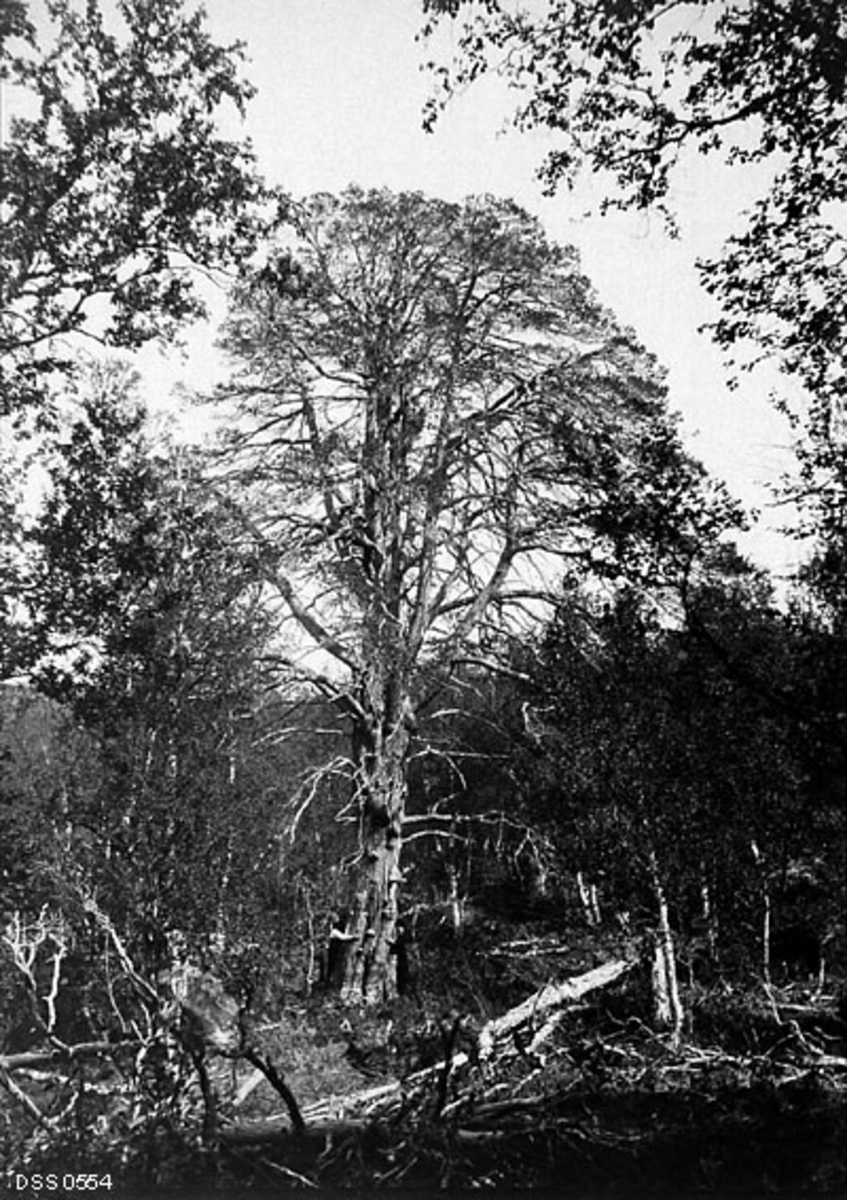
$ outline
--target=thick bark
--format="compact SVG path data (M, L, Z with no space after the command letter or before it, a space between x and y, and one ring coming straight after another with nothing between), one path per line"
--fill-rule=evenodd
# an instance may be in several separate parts
M399 895L402 878L401 866L402 826L405 814L407 786L406 771L411 738L408 717L411 707L406 697L384 705L375 722L355 731L354 747L361 818L361 846L354 886L351 916L347 927L342 997L354 1002L377 1003L396 997L398 989L399 934L398 929ZM392 688L390 693L398 697L400 689Z
M364 846L351 923L351 939L348 946L342 994L347 1000L374 1003L393 998L397 993L396 949L399 887L401 882L400 861L401 842L399 836L393 838L383 829L375 829L372 824L364 833Z

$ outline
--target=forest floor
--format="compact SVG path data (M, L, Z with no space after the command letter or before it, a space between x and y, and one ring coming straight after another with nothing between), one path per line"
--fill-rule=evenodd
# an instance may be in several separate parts
M609 984L544 1006L545 989L472 1034L450 1014L437 1023L415 1024L414 1010L370 1017L351 1033L339 1034L331 1006L265 1030L269 1043L293 1065L285 1078L302 1103L307 1133L296 1136L265 1083L239 1104L224 1148L237 1172L247 1167L266 1183L284 1178L333 1188L388 1189L411 1195L491 1189L499 1195L529 1189L564 1197L625 1196L686 1196L847 1195L847 1031L839 983L819 989L809 981L776 987L690 984L683 989L687 1024L678 1043L649 1025L649 979L637 965ZM443 1050L438 1064L404 1061L409 1047L437 1052L439 1036ZM482 1059L477 1052L489 1027L496 1028Z
M531 939L513 939L514 954L486 959L495 982L468 1021L469 993L453 986L453 1005L438 1012L430 994L375 1011L356 1011L324 996L284 1004L276 1015L256 1015L249 1034L260 1055L275 1063L296 1100L306 1128L298 1132L280 1096L254 1064L210 1058L210 1077L217 1097L215 1138L192 1135L181 1151L153 1129L156 1171L140 1180L130 1172L116 1175L116 1196L258 1195L306 1191L368 1195L380 1189L415 1198L486 1191L499 1197L522 1192L582 1200L608 1196L738 1197L847 1195L847 1012L845 980L784 980L778 988L755 980L684 980L685 1025L678 1040L653 1029L649 967L608 943L564 960L556 946ZM44 1072L23 1072L17 1086L48 1114L51 1084ZM67 1143L56 1156L48 1153L27 1173L71 1170L72 1156ZM107 1076L99 1084L103 1127L112 1135L118 1127ZM10 1146L12 1126L26 1117L7 1095L0 1097ZM201 1114L199 1089L193 1083L193 1110ZM94 1147L79 1129L79 1146Z

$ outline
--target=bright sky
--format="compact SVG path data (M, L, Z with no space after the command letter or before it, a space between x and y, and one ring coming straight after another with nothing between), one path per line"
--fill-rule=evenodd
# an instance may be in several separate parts
M452 200L480 192L511 196L541 219L550 237L580 249L586 271L605 302L669 368L671 407L682 413L688 448L746 504L765 510L754 534L743 539L744 550L779 574L795 560L796 548L774 531L787 515L769 508L767 487L789 463L787 427L767 403L768 379L730 393L718 353L697 327L715 314L697 283L694 260L715 252L732 227L756 180L716 172L712 164L697 159L676 190L682 237L670 242L657 220L640 215L599 218L584 215L597 196L544 198L534 173L545 148L544 136L501 132L512 105L501 84L486 80L453 103L430 136L421 131L421 111L430 82L419 66L427 51L414 41L421 14L418 0L204 0L215 39L247 42L248 76L259 90L245 122L265 176L297 196L318 190L339 191L349 184L415 190ZM189 358L165 362L148 350L145 369L158 388L167 391L179 378L192 387L209 387L220 375L211 332L198 330L190 341Z
M718 249L756 183L735 173L716 178L714 166L699 159L677 188L682 237L671 242L657 220L638 215L600 218L583 215L599 198L587 195L544 198L534 173L545 148L544 136L502 131L511 106L504 88L495 81L484 81L453 103L430 136L421 131L421 111L430 80L419 68L426 50L414 41L420 18L419 0L219 0L206 0L211 28L220 40L245 40L250 60L249 76L259 90L248 114L247 128L265 174L297 196L319 190L338 191L350 183L415 190L452 200L480 192L511 196L541 219L551 238L579 247L587 273L605 302L670 369L671 406L682 414L689 449L745 503L764 510L754 534L744 539L744 550L779 573L792 563L796 548L774 532L786 515L770 508L766 486L787 466L788 429L767 402L768 380L729 393L719 353L697 328L715 312L697 282L693 261Z

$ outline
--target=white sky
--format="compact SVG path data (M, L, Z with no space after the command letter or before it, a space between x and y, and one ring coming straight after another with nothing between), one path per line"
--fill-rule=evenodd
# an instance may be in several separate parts
M414 41L421 16L417 0L204 0L215 40L247 42L248 76L259 89L245 124L265 176L294 194L341 190L350 183L415 190L452 200L480 192L511 196L540 218L552 239L575 245L601 298L669 369L671 407L682 413L688 448L745 503L765 510L754 534L743 539L743 550L779 574L793 563L797 548L774 532L787 515L769 508L767 487L789 463L787 427L766 402L767 378L729 393L718 352L696 329L715 313L698 284L693 265L697 256L715 252L728 232L737 226L737 213L752 196L756 180L720 171L709 161L696 158L676 190L682 237L672 243L657 220L638 214L600 218L583 215L597 197L586 194L545 199L533 174L545 147L544 134L500 133L513 103L497 81L484 81L452 104L431 136L421 131L421 108L431 85L418 66L427 52ZM164 361L150 350L143 355L148 375L160 389L169 389L177 378L200 388L214 384L221 368L211 348L213 333L199 329L190 340L188 359Z
M673 243L656 220L640 214L591 218L584 215L600 198L587 195L544 198L534 173L545 148L545 135L504 131L505 118L514 105L498 81L483 81L453 103L430 136L421 131L421 110L431 83L419 67L427 51L414 41L420 18L419 0L222 0L205 0L212 31L220 40L245 40L250 58L249 76L259 91L248 112L247 128L266 176L298 196L317 190L338 191L351 183L421 191L452 200L480 192L511 196L540 218L552 239L579 247L587 274L618 319L631 326L670 371L671 406L682 414L689 449L745 503L764 510L754 536L744 538L744 550L779 573L794 560L795 547L774 532L786 515L768 508L767 481L774 481L787 464L788 429L766 401L769 380L729 393L719 353L697 327L715 314L692 268L697 256L715 252L736 224L738 210L752 197L755 181L719 171L699 157L677 187L682 237Z

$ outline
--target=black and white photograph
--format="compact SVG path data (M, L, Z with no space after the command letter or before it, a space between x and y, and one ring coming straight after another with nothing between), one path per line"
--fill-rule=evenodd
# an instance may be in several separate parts
M316 1199L760 1200L847 1195L847 0L0 0L0 1196L113 1200Z

